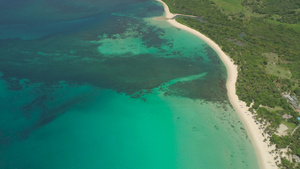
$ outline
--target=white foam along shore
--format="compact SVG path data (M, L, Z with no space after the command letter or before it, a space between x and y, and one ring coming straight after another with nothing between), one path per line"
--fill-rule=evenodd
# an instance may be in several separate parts
M216 43L204 35L197 31L179 23L175 19L176 14L172 14L169 10L168 6L161 0L156 0L162 3L164 7L166 20L172 25L178 28L189 32L197 36L206 42L219 56L225 65L228 75L226 84L228 95L230 102L236 111L243 123L246 128L247 132L250 137L255 149L259 163L260 169L273 169L277 168L274 158L274 154L270 152L276 148L273 146L268 146L269 141L263 142L266 137L262 135L263 131L260 129L259 125L255 120L252 115L248 110L249 107L246 106L246 103L239 100L236 94L236 86L235 86L238 75L238 68L230 58L230 57L226 55Z

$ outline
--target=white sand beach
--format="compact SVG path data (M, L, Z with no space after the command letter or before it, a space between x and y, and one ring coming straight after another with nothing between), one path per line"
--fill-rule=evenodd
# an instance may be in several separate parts
M236 86L235 86L238 75L238 68L230 58L230 57L226 55L216 43L204 35L197 31L188 27L177 22L174 18L177 15L170 13L168 6L161 0L156 0L162 3L164 7L165 13L165 17L170 24L178 28L189 32L197 36L206 42L211 48L215 50L225 65L228 73L228 77L226 85L229 99L232 105L238 114L244 125L250 137L255 149L258 158L259 164L261 169L273 169L278 168L276 165L274 160L275 154L269 153L276 148L273 146L268 146L268 141L264 142L265 136L262 135L263 131L255 120L252 115L248 110L246 103L239 100L236 94Z

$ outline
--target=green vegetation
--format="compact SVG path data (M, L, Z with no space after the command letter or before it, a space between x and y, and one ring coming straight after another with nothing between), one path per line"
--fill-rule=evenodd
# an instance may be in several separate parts
M296 24L281 23L281 22L274 20L265 19L265 21L270 23L273 24L280 25L284 25L285 26L293 29L299 33L300 33L300 22L299 22Z
M282 125L283 124L288 127L287 133L289 134L293 133L291 132L298 126L294 123L289 122L285 121L282 121Z
M233 12L239 12L243 10L243 6L241 4L242 0L225 0L227 1L221 0L212 0L216 5L220 7L226 11Z
M300 88L298 87L294 89L294 93L298 96L300 96Z
M265 107L268 111L272 112L280 110L284 110L280 107L276 106L275 108Z
M286 136L284 136L280 137L275 134L273 134L270 140L272 142L270 143L275 143L277 148L285 148L289 145L291 140L290 141L290 137Z
M257 13L264 14L270 19L280 21L278 22L289 23L294 24L299 22L300 20L299 12L300 4L299 0L287 0L289 1L281 0L265 0L261 1L251 0L244 0L242 4L244 7L251 8L253 12Z
M254 104L251 109L255 114L258 121L268 125L264 131L271 134L271 141L279 148L290 147L291 153L300 155L300 142L296 141L291 132L299 123L296 118L300 116L280 94L284 92L294 95L300 100L300 89L299 85L300 77L300 19L299 15L300 9L300 0L294 0L285 1L281 0L191 0L187 1L181 0L164 0L169 6L171 12L198 16L199 18L178 17L177 21L199 31L218 43L222 50L230 56L239 67L237 86L237 94L241 100L245 101L249 105L254 102ZM277 130L278 126L283 123L287 124L289 135L280 137L274 134ZM298 166L296 163L287 161L282 157L282 162L281 167L286 168L293 166L294 168ZM291 117L287 119L283 118L284 114Z
M266 66L266 73L271 74L269 75L274 75L284 79L291 79L292 77L290 70L288 68L284 68L278 65L279 64L279 60L278 55L277 55L274 53L265 53L267 54L263 54L267 59L268 61L265 63L264 63Z
M300 138L299 140L300 136L300 130L298 129L291 137L291 142L290 146L289 146L292 151L293 154L295 154L300 157ZM299 162L297 165L295 162L290 164L289 165L290 168L295 168L300 169L300 167ZM282 164L284 164L283 162ZM288 168L287 166L286 168Z
M290 161L285 158L282 158L281 161L282 161L281 165L278 165L283 168L288 168L288 169L292 168L296 168L295 167Z

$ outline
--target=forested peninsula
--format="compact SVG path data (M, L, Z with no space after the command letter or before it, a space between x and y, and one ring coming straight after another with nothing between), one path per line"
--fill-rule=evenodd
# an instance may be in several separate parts
M300 168L300 131L299 127L300 113L299 107L300 93L300 13L300 1L296 0L285 1L281 0L193 0L187 1L183 0L163 0L169 7L172 13L177 13L196 16L194 17L180 17L176 18L177 21L202 33L217 43L222 49L226 53L233 59L235 64L238 65L238 78L236 86L236 90L240 100L245 101L259 124L260 124L271 143L276 145L277 163L280 168Z

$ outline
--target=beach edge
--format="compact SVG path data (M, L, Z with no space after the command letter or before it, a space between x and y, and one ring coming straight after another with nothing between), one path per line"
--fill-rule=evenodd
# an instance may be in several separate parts
M227 80L226 82L227 94L230 102L233 107L242 121L245 127L253 145L256 153L259 165L261 169L273 169L278 168L275 162L274 158L269 152L276 148L273 146L269 146L268 141L264 142L265 138L262 134L263 132L255 120L251 112L248 111L249 107L246 106L246 103L238 99L238 97L236 94L236 83L238 75L238 66L234 64L234 62L229 56L225 54L219 46L212 40L201 33L189 27L177 22L174 18L175 18L176 14L171 13L166 3L161 0L155 0L158 2L162 3L164 8L165 17L169 23L175 27L189 32L197 36L207 43L218 55L224 64L226 68L227 72Z

